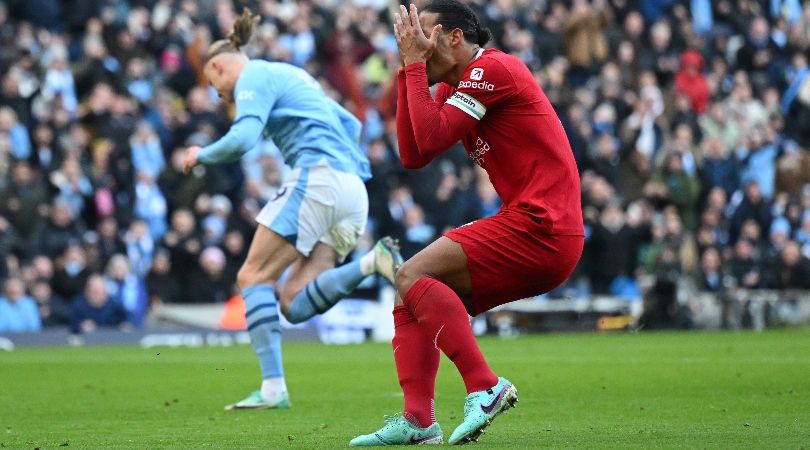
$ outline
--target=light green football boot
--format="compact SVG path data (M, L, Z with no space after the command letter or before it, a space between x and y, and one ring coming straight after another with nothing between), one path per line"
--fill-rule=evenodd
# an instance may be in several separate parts
M393 284L397 270L402 266L404 260L400 253L399 243L390 237L386 236L378 240L373 248L374 256L374 271L387 279Z
M236 403L225 406L225 410L246 410L250 409L254 410L275 408L273 409L287 409L291 407L289 395L286 391L271 399L265 398L258 390L252 392L248 397Z
M350 441L350 446L368 446L401 445L443 444L443 434L439 424L435 422L427 428L421 428L408 421L401 413L393 416L385 416L385 424L381 429L374 433L358 436Z
M515 406L518 400L517 391L514 385L505 378L499 377L498 382L495 386L487 390L470 393L465 400L463 421L454 431L447 442L452 445L459 445L471 442L476 442L496 416Z

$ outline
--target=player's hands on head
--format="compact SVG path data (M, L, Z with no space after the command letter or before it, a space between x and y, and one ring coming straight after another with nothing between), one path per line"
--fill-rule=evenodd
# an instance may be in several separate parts
M405 6L400 5L400 13L394 14L394 32L399 49L401 59L404 65L408 65L414 63L427 61L435 51L442 26L438 23L432 30L429 37L425 35L420 23L417 9L415 5L411 3L409 11Z
M198 153L202 148L199 146L191 146L186 149L184 160L183 169L184 174L188 174L193 168L200 164L197 158Z

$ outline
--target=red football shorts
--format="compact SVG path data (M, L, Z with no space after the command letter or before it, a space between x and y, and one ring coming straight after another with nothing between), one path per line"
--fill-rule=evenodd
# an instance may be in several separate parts
M539 219L526 213L512 210L503 210L496 215L478 220L445 233L446 237L461 245L467 257L467 264L472 284L472 300L477 314L509 302L545 293L562 284L572 273L582 253L584 237L580 235L551 235Z

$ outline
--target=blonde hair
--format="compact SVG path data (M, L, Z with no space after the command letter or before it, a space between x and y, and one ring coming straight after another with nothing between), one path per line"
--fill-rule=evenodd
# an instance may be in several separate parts
M233 29L226 39L218 40L211 44L208 50L205 60L206 63L216 56L223 53L236 53L241 52L242 47L248 43L253 33L255 26L259 23L260 19L259 15L254 15L249 8L245 7L241 16L237 18L233 25Z

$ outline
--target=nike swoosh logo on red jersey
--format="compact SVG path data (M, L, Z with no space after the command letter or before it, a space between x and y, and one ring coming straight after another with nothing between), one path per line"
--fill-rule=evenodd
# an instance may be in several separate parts
M502 389L495 398L489 405L484 405L482 402L481 407L482 411L486 413L486 414L490 414L495 407L503 396L508 386L504 386Z

